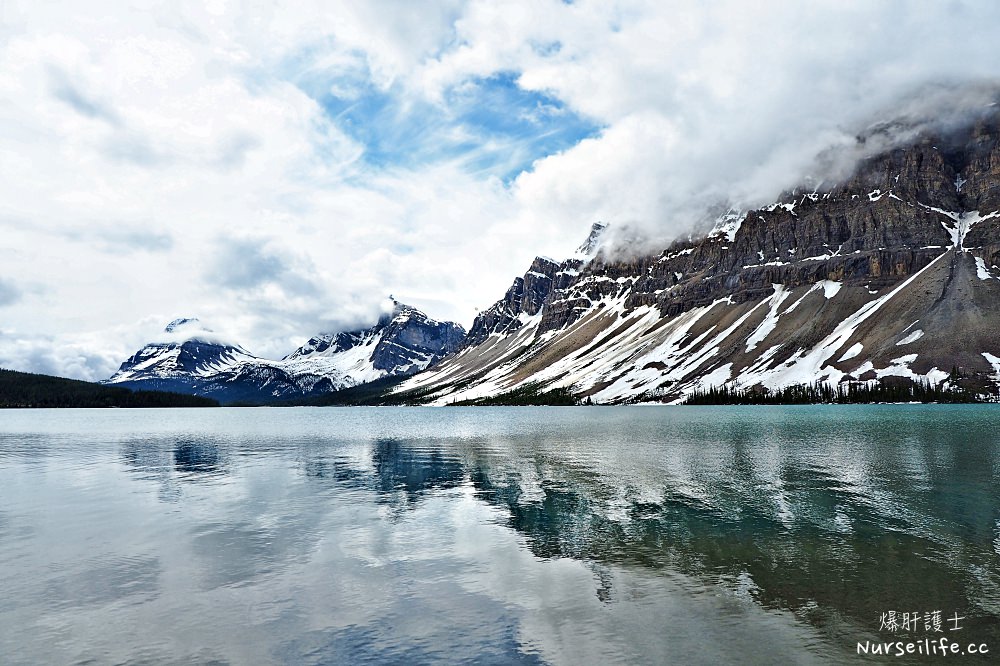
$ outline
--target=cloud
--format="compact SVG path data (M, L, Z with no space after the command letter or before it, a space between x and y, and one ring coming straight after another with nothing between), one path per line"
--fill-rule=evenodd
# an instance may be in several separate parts
M151 342L168 343L181 343L191 340L197 340L210 343L230 346L240 348L239 342L225 337L213 329L206 326L197 318L183 318L173 320L161 331L157 335Z
M498 298L536 254L564 255L578 245L596 219L628 229L654 246L694 231L718 202L764 203L806 176L837 176L863 155L854 138L878 120L932 117L978 105L995 80L1000 46L990 31L1000 19L1000 6L959 1L927 6L827 0L801 5L782 2L522 1L450 0L419 4L391 0L232 4L171 3L154 6L99 0L86 8L38 3L10 4L0 31L0 219L9 221L0 255L7 274L43 288L38 298L7 302L0 357L77 376L108 376L125 356L174 317L198 313L211 327L255 353L281 357L314 333L374 318L388 293L468 326L476 310ZM892 142L910 130L895 128L879 135ZM31 340L45 341L34 356L24 351Z
M0 331L0 367L50 375L71 377L94 381L106 378L108 368L121 363L127 356L118 358L102 345L90 346L80 342L67 342L65 338L58 339L54 336L39 337L18 335L12 332Z
M170 233L152 228L147 224L123 222L116 224L94 224L85 229L71 229L61 233L75 243L81 243L99 251L114 254L124 254L138 252L169 252L174 246L174 238Z
M217 241L218 253L213 270L209 273L208 278L222 286L238 290L258 288L268 284L279 284L292 283L292 287L302 287L291 265L291 259L268 247L266 241L258 239L226 239Z
M16 303L22 298L22 291L11 281L1 278L0 279L0 307L8 306Z
M61 101L66 103L75 111L86 117L103 120L114 126L120 122L116 112L100 100L91 97L72 82L67 74L57 68L51 67L50 72L52 94Z
M899 110L897 102L932 83L974 83L997 79L992 63L998 49L981 27L1000 17L1000 10L966 3L925 7L915 13L896 3L817 2L801 8L778 2L656 3L639 2L524 5L473 3L457 26L459 47L447 50L421 69L421 82L433 95L471 76L482 77L498 71L516 71L521 88L544 92L606 127L603 132L564 151L544 157L517 180L528 206L543 206L552 220L578 219L586 211L599 211L597 217L632 225L664 242L692 231L710 207L725 200L751 205L771 200L784 190L820 168L815 158L827 148L852 142L857 132L873 121L889 119ZM558 44L558 48L534 49L539 44Z

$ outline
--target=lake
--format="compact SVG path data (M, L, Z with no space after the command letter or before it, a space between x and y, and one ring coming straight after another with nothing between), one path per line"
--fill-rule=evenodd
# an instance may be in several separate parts
M160 410L0 410L0 663L73 663L371 663L594 664L617 663L749 664L857 662L858 645L952 643L1000 652L1000 413L993 405L877 405L869 406L484 408L292 408Z

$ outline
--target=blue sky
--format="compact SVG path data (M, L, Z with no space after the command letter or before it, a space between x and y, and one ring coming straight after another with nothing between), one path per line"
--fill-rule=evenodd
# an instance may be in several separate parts
M507 182L530 168L535 160L566 150L586 138L596 136L602 128L599 124L576 113L560 100L543 92L525 90L518 85L516 72L499 72L487 77L474 77L446 89L440 103L408 98L401 85L380 89L362 75L342 75L335 71L312 71L290 79L319 103L332 122L364 147L363 159L372 169L393 168L418 169L433 163L452 162L466 172L497 177Z

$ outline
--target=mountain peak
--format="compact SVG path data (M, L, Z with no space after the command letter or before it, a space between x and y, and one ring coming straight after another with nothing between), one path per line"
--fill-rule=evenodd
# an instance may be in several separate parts
M380 319L371 327L317 335L282 360L303 368L301 364L318 363L343 375L350 385L383 377L387 375L411 374L427 367L441 358L458 349L465 335L464 329L456 323L436 321L414 306L405 304L390 296L391 310L384 306Z
M605 223L598 221L592 225L587 239L576 249L576 254L588 258L593 257L597 252L604 233L609 226Z
M176 332L180 329L186 327L191 324L199 323L199 319L195 318L187 318L183 317L181 318L177 318L168 323L164 330L167 333L172 333Z
M415 307L401 302L390 296L390 300L392 306L391 310L384 310L373 328L378 329L384 328L394 322L403 322L412 318L424 320L429 318L422 311Z

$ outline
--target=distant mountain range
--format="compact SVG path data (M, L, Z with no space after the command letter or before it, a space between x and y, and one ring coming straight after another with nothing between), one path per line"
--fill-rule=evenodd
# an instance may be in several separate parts
M273 400L320 395L377 380L379 389L365 392L367 401L444 404L504 396L555 395L598 403L675 402L711 387L762 393L800 384L923 382L939 388L995 393L1000 382L1000 118L995 107L959 129L917 133L911 142L868 157L843 182L802 186L757 210L724 210L705 237L680 240L659 252L624 258L599 249L604 226L598 223L577 253L562 261L538 257L497 302L480 313L467 334L456 323L436 322L406 305L368 330L318 336L280 362L259 359L240 348L197 339L149 345L124 363L109 383L160 388L212 396L225 402ZM858 140L875 145L888 126L875 127ZM409 376L391 386L384 378Z
M225 403L262 403L316 396L387 377L409 375L424 369L457 349L465 338L465 330L455 323L434 321L415 308L394 302L394 310L368 329L319 335L281 360L270 360L257 357L241 347L220 341L196 319L179 319L169 323L164 332L170 341L149 343L131 357L104 383L136 389L155 389L211 397Z

